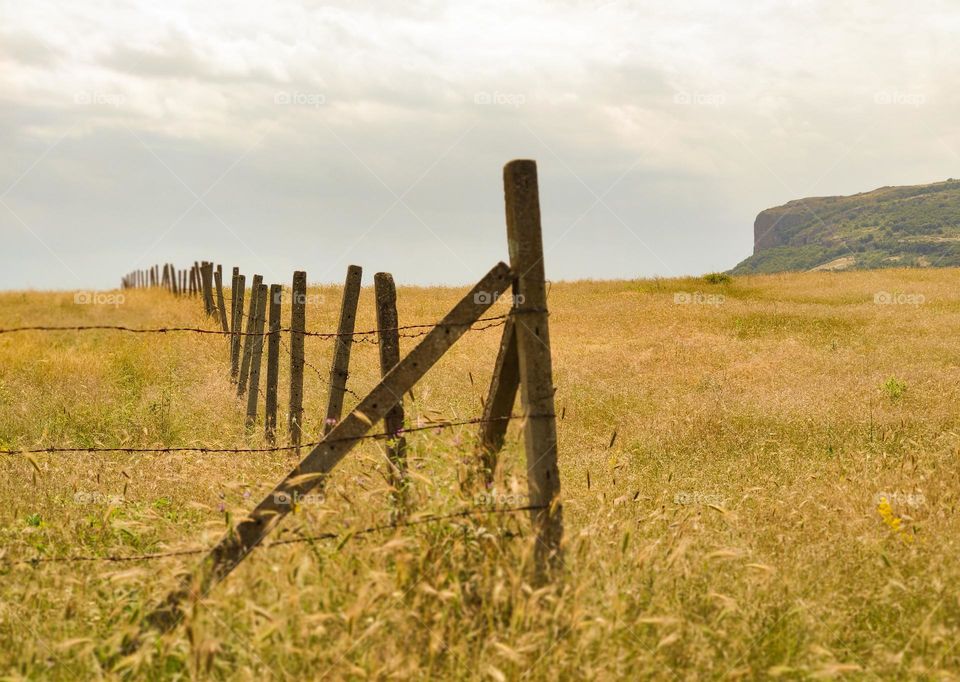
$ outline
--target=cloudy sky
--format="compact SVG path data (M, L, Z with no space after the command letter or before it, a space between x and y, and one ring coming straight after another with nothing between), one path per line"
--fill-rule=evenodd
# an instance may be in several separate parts
M312 282L341 281L348 262L393 272L399 283L468 283L506 255L500 168L513 157L538 160L548 278L621 278L694 274L730 268L752 252L752 222L758 210L804 196L853 193L891 184L914 184L960 176L960 9L955 0L755 0L647 2L321 2L280 0L224 3L1 0L0 5L0 288L111 288L134 266L209 259L284 283L294 269L306 269Z

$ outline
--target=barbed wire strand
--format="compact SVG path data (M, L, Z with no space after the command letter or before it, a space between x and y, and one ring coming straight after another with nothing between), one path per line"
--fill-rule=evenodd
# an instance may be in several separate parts
M352 538L390 530L423 525L438 521L475 516L499 514L508 514L547 509L546 505L527 505L519 507L494 508L476 507L446 514L433 514L402 523L383 524L341 534L330 533L278 540L260 545L263 549L342 538L346 541ZM208 553L213 547L208 547L133 555L107 555L103 556L81 555L74 555L54 557L36 557L28 559L10 560L0 558L0 565L12 566L19 565L34 565L52 563L111 562L115 563L145 561Z
M0 455L12 456L17 455L70 453L126 453L133 454L190 452L205 453L221 453L234 454L280 452L316 447L322 443L327 444L339 442L397 438L408 433L503 421L509 421L525 419L526 415L510 415L488 419L476 418L456 421L448 420L435 421L412 427L405 428L396 434L380 433L351 437L328 439L295 445L274 446L263 448L216 448L200 446L190 447L185 446L161 448L103 447L86 447L52 446L44 448L20 449L0 449Z
M26 326L6 328L0 328L0 335L24 332L47 332L118 331L143 334L152 333L160 334L181 332L223 336L268 336L274 332L266 329L262 332L236 331L227 331L197 327L179 326L147 328L139 328L122 325L75 325L71 326ZM427 335L433 328L462 326L461 323L440 323L399 326L395 328L380 328L346 333L302 331L284 327L274 331L281 333L297 333L309 338L335 339L343 336L360 337L376 335L386 331L422 330L411 334L397 334L403 338L416 338ZM518 313L512 312L508 314L478 319L469 327L468 331L482 331L503 325L510 316ZM478 326L475 325L489 321L493 324Z

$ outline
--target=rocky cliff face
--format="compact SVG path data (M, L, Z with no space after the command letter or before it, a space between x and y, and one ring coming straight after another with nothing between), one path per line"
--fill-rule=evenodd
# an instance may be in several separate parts
M754 255L763 250L789 244L791 235L798 228L803 226L809 219L809 213L802 205L794 206L795 201L783 206L764 210L757 215L754 224Z

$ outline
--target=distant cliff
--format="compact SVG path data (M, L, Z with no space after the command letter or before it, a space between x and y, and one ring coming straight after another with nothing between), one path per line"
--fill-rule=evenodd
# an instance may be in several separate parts
M781 206L764 210L757 217L754 224L754 253L731 271L736 274L821 269L864 269L888 267L937 267L960 266L960 181L951 179L944 182L915 186L887 187L850 196L819 197L795 200Z

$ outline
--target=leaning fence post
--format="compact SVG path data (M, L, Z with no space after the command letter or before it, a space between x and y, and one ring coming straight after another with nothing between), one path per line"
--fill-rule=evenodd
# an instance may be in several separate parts
M238 379L241 342L241 334L243 327L243 310L245 294L245 275L239 274L235 278L234 285L235 295L232 310L231 361L231 378L234 382Z
M243 338L243 353L238 380L237 395L239 398L245 396L248 379L254 340L253 332L255 325L255 320L258 303L257 301L258 295L262 281L262 276L255 274L252 280L251 293L246 328L246 334Z
M514 319L510 318L505 321L504 328L481 420L478 451L481 473L484 481L489 487L494 481L498 459L498 453L502 449L520 382L515 323Z
M291 358L288 427L292 445L299 446L302 439L304 355L304 343L306 300L307 292L305 271L295 271L293 276L291 314L290 353Z
M227 320L222 283L222 269L219 264L214 272L214 278L216 289L217 304L222 330L225 334L230 334L230 329Z
M282 287L278 284L270 285L269 313L269 335L267 340L268 344L265 404L265 435L267 442L271 445L275 443L277 414L278 382L279 376L279 354Z
M556 565L561 559L562 523L562 508L559 503L560 481L557 460L557 443L551 356L536 162L531 160L514 160L505 165L503 173L507 230L511 267L516 279L516 292L513 309L517 339L522 404L525 420L524 430L530 505L539 508L531 512L537 539L535 553L539 575L544 578L547 565ZM494 296L503 292L490 292Z
M391 274L381 272L374 275L376 308L381 376L385 376L400 360L398 317L396 305L396 288ZM399 502L403 507L406 466L406 441L402 434L404 423L404 409L402 396L398 396L397 401L384 417L385 432L391 439L388 446L388 456L391 466L391 481L396 489Z
M324 426L324 434L328 433L339 421L341 417L348 374L350 353L353 341L353 335L362 277L362 267L354 265L349 265L344 287L338 328L330 374L328 405Z
M263 335L267 301L268 297L268 285L261 284L258 288L257 295L257 308L255 318L255 324L249 376L248 396L246 422L248 427L253 425L256 420L257 406L259 395L259 383L263 344Z

